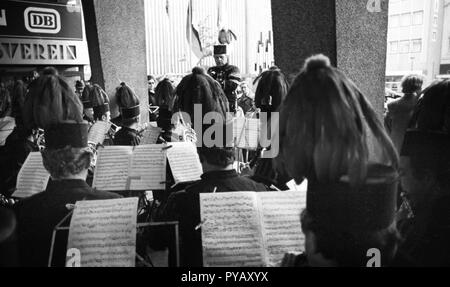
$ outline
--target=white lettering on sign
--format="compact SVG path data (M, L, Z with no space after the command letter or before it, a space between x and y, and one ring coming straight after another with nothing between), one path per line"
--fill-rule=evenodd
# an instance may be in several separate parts
M77 60L77 48L75 45L55 44L43 44L11 43L0 43L0 60L4 59L27 60Z
M7 26L6 15L6 11L7 10L3 9L1 10L0 11L0 26Z
M53 9L33 7L28 7L24 12L24 20L26 29L33 33L58 34L61 29L61 24L60 15L58 11Z

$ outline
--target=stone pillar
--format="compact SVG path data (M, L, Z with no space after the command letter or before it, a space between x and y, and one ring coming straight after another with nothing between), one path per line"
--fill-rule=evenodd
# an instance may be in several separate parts
M104 87L111 100L112 117L116 116L119 112L116 105L115 94L116 88L123 82L132 87L136 94L140 98L141 108L141 121L148 121L148 99L147 84L145 15L144 0L83 0L83 9L85 17L86 31L89 49L92 74L92 82L97 83Z
M273 20L275 64L288 74L297 73L303 65L306 58L314 54L322 53L330 57L331 62L351 78L369 99L380 117L383 113L385 72L386 60L388 15L388 0L379 0L381 10L376 5L377 0L352 1L344 0L282 0L272 0L272 16Z

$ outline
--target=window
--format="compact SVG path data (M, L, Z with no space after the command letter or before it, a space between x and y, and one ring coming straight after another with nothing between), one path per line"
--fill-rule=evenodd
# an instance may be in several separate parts
M422 52L422 39L414 39L416 40L412 40L412 51L410 51L414 53L418 53Z
M401 15L400 24L403 27L412 25L411 24L411 15L410 13L406 13Z
M410 41L400 41L399 44L399 52L402 53L409 53L410 49Z
M389 52L392 53L398 53L398 41L393 41L388 44L390 44L389 47Z
M436 28L438 25L438 17L436 14L433 19L433 24Z
M418 11L413 13L413 25L422 25L423 23L423 18L424 12L422 11Z
M391 17L390 15L389 22L389 27L394 28L394 27L398 27L399 25L400 15L392 15Z
M439 12L439 8L440 0L434 0L434 9L436 13Z
M432 33L432 41L435 41L433 42L437 41L437 33L438 32L434 31Z

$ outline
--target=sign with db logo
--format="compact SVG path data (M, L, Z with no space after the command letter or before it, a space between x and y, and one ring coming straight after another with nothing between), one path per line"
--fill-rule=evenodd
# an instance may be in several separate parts
M61 20L59 12L57 10L48 8L32 7L27 7L24 12L24 21L26 29L30 32L35 33L57 34L61 29Z

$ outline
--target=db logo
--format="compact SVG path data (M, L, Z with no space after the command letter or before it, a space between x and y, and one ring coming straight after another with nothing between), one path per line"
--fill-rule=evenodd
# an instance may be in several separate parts
M60 15L58 11L53 9L33 7L28 7L24 12L25 27L29 31L33 33L37 33L56 34L61 30L61 24Z

